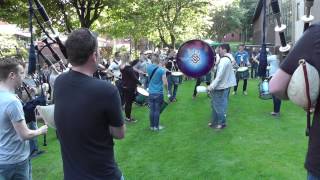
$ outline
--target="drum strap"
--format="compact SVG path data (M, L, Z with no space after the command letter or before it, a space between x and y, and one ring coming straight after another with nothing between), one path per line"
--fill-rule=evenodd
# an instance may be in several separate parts
M152 72L149 80L150 82L152 78L156 71L159 67L156 67Z
M232 65L232 61L230 57L226 56L222 56L221 58L225 57L229 59Z
M308 76L306 65L305 61L299 61L300 65L302 65L303 69L305 82L306 90L306 94L308 102L307 109L307 121L306 136L309 136L311 124L311 105L310 90Z

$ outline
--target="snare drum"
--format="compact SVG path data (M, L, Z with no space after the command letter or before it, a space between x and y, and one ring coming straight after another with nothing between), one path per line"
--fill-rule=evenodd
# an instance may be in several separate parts
M149 95L149 92L146 90L140 87L137 87L137 94L135 98L135 102L138 104L143 105L147 103Z
M237 70L236 77L237 75L237 79L248 79L249 77L249 71L248 67L239 67Z
M177 85L182 83L183 75L183 73L181 72L173 72L172 71L171 76L173 83Z
M196 89L197 92L200 93L207 93L207 87L203 86L197 86Z
M272 99L272 95L269 92L269 84L268 80L265 80L259 83L259 97L264 100Z

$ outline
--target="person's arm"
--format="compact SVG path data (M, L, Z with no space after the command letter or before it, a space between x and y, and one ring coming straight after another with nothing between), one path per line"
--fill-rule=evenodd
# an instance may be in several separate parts
M162 78L163 84L165 88L165 92L169 91L168 90L168 83L166 75L166 71L165 70L162 76Z
M113 87L112 92L109 96L106 97L105 102L106 102L105 106L107 107L106 111L107 117L109 120L109 131L113 138L118 139L122 139L125 137L125 133L126 129L125 125L123 121L123 118L121 104L120 96L118 91L117 88Z
M215 89L222 79L223 75L224 76L226 69L227 64L224 61L223 63L223 59L221 59L222 61L218 64L217 69L216 77L214 78L208 87L208 90L211 91Z
M115 76L113 72L112 71L114 68L114 63L112 62L108 68L108 70L107 68L104 72L111 76Z
M98 65L98 69L102 70L106 70L105 66L103 66L103 65L99 63Z
M114 137L112 138L119 139L123 139L125 136L126 127L124 123L121 127L119 127L109 126L110 132L110 134Z
M246 50L246 57L245 55L246 61L246 65L249 66L250 64L249 58L249 54Z
M15 130L19 136L22 140L29 140L37 136L44 134L46 134L48 129L47 125L42 126L39 128L35 130L30 130L27 126L26 121L23 119L18 122L14 122L12 123L14 127Z
M289 100L287 93L287 88L291 78L291 75L287 73L281 69L279 69L274 75L270 81L269 84L269 89L270 93L281 99L287 100L288 98Z
M20 102L17 100L18 101L14 101L7 106L6 113L11 121L15 130L19 136L22 140L28 140L33 138L39 135L47 133L47 125L45 125L36 130L30 130L27 126L25 121L24 118L23 108Z
M136 75L136 73L135 73L133 68L128 68L128 73L131 78L132 76L132 78L135 82L135 84L137 84L141 85L141 83Z
M137 68L139 66L141 66L141 62L140 61L134 65L133 68L134 71L140 74L144 74L145 73Z

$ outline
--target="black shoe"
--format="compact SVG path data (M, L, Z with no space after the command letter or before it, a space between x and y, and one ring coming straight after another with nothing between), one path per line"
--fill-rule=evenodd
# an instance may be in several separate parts
M129 123L134 123L138 121L132 118L128 119L130 118L125 118L125 121Z

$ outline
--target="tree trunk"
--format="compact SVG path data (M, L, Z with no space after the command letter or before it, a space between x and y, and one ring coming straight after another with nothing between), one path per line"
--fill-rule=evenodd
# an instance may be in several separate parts
M166 41L164 37L161 32L161 30L158 26L158 29L159 37L161 41L164 45L165 46L169 46L169 45Z
M175 49L175 45L176 39L174 34L172 33L170 33L171 45L171 47Z

